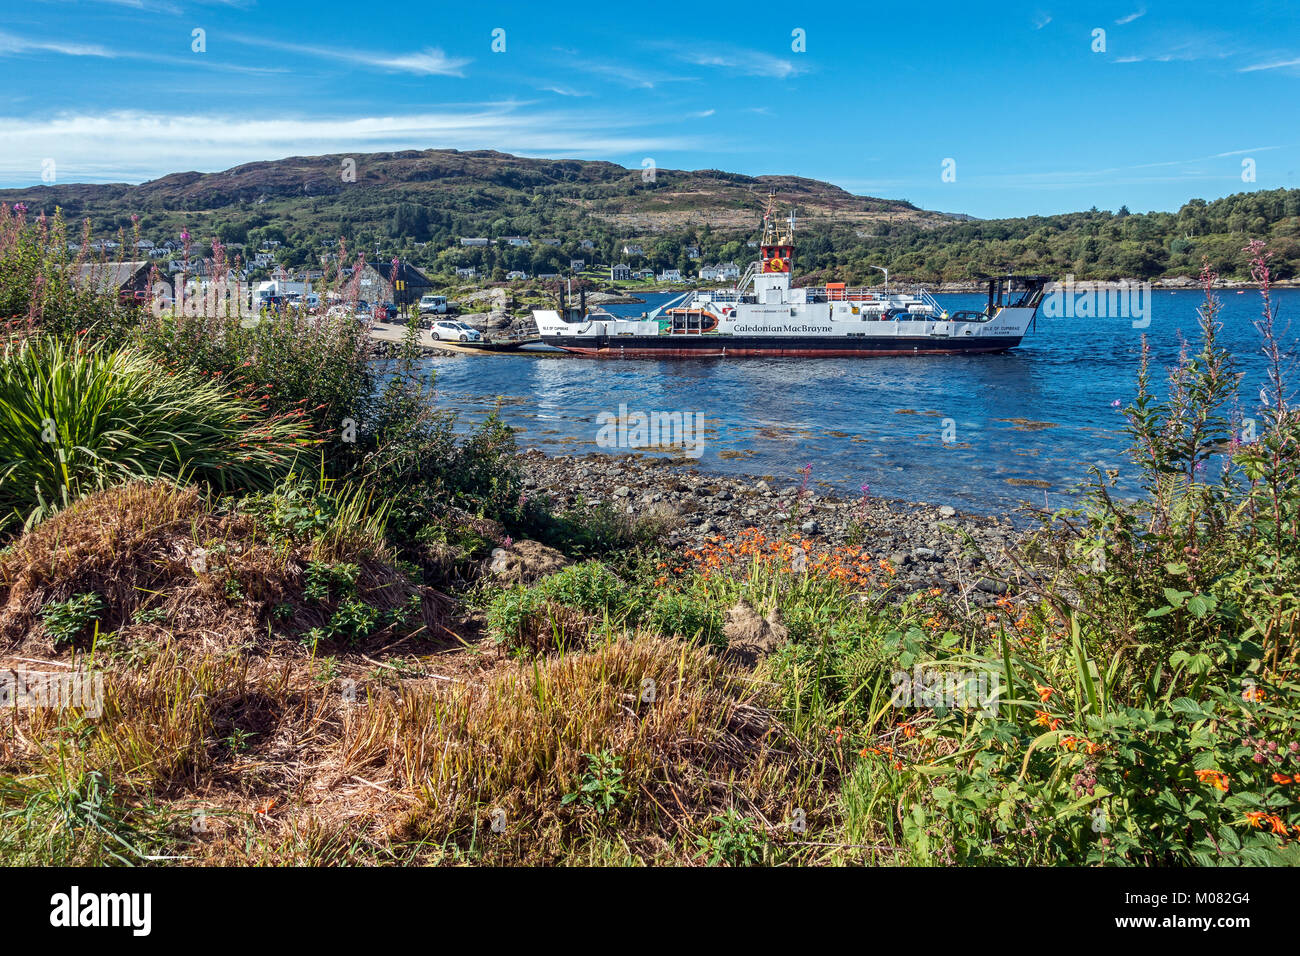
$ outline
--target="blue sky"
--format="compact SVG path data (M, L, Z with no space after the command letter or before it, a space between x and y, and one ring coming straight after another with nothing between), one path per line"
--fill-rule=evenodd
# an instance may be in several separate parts
M0 16L0 186L37 185L51 169L58 182L141 181L180 170L217 171L244 162L290 156L413 148L492 148L530 156L602 159L639 169L647 157L663 168L717 168L750 174L792 174L831 181L855 193L907 199L927 208L991 217L1102 208L1175 209L1188 199L1300 184L1300 5L1204 2L799 4L614 3L610 4L383 3L145 0L38 0L7 4ZM504 31L504 52L494 52L494 31ZM1242 180L1246 160L1253 161L1254 182Z

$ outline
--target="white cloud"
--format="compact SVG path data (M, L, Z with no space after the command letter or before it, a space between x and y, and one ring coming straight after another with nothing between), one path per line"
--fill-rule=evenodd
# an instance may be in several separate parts
M1125 25L1134 21L1144 16L1147 12L1144 6L1137 11L1122 17L1115 21L1116 25Z
M1300 67L1300 58L1294 59L1267 62L1252 65L1241 68L1238 72L1250 72L1280 69L1287 69Z
M0 56L18 54L50 52L72 56L87 56L109 58L116 56L113 52L101 46L93 44L84 44L52 40L31 39L0 31Z
M16 185L37 184L41 178L38 157L56 160L59 182L137 182L182 170L218 171L244 163L298 155L345 154L425 148L492 149L537 156L607 157L696 148L692 140L646 133L632 119L615 120L602 111L524 113L517 104L507 103L455 110L403 115L321 118L210 116L123 111L98 115L67 113L47 118L0 117L0 140L7 145L0 157L0 182Z
M580 59L569 64L572 68L598 76L613 80L623 85L636 88L651 89L662 83L690 81L695 78L673 74L640 69L621 63L609 63Z
M576 90L571 88L559 86L544 86L539 88L545 92L550 92L561 96L572 97L584 97L592 95L591 93Z
M1045 14L1037 14L1034 19L1034 26L1035 30L1040 30L1042 29L1052 22L1052 16Z
M386 70L423 75L438 75L464 77L463 68L471 63L472 59L448 57L440 48L430 47L418 52L401 54L381 53L347 49L288 43L260 37L238 35L229 38L239 43L319 58L358 64Z
M805 73L807 69L788 59L757 51L720 49L715 47L712 51L694 50L679 54L680 58L695 65L723 68L743 75L785 79Z

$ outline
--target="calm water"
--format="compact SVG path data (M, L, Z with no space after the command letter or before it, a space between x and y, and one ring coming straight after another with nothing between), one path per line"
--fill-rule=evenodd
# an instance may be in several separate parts
M518 430L519 445L556 453L597 452L598 414L617 410L703 412L706 428L704 451L697 464L704 470L774 476L781 482L798 480L798 470L811 463L813 481L852 495L865 483L873 495L951 505L986 514L1027 502L1063 507L1090 462L1121 469L1121 486L1126 476L1121 412L1111 402L1128 403L1133 393L1142 334L1129 319L1044 318L1042 312L1019 351L1007 355L860 359L598 360L542 354L433 357L440 406L458 408L467 423L481 419L501 399L503 417ZM1258 293L1221 292L1222 342L1235 352L1244 374L1242 400L1253 403L1263 382L1263 365L1253 321L1260 314ZM1195 341L1199 291L1155 292L1149 335L1157 370L1177 360L1181 333ZM1300 310L1300 289L1277 292L1282 324ZM937 296L951 310L984 306L982 295ZM667 297L651 296L647 305L612 307L611 311L639 314Z

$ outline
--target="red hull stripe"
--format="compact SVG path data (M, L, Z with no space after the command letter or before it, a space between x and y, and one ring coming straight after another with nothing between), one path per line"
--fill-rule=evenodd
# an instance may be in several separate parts
M956 349L931 348L899 349L761 349L729 348L722 350L649 348L624 347L620 348L584 348L561 346L566 352L596 358L646 357L700 358L709 357L899 357L924 355L986 354L1008 351L1007 346L984 348L967 347Z

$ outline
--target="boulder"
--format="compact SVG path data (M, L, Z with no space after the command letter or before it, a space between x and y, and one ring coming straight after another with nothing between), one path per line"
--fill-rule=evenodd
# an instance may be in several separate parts
M513 543L508 547L497 548L492 551L489 566L489 572L508 583L529 584L564 567L568 562L561 552L533 540L525 539Z
M788 629L780 622L779 613L774 609L765 619L746 601L742 600L726 613L723 631L728 643L723 657L745 668L753 668L762 659L779 649L789 638Z

